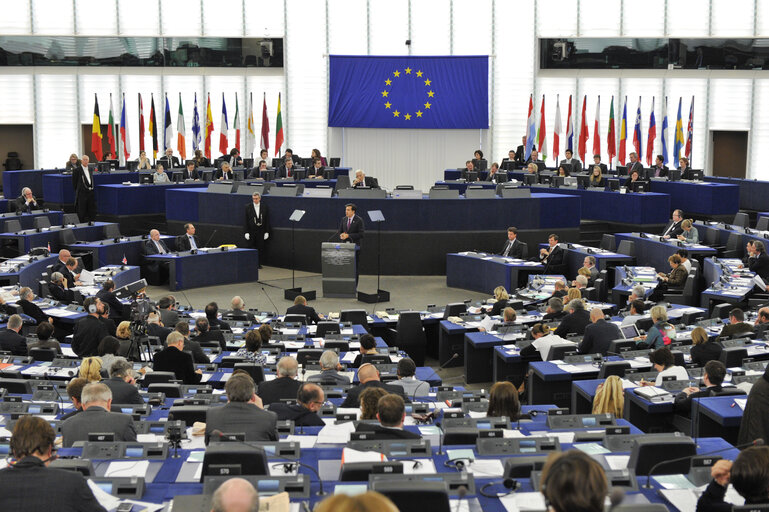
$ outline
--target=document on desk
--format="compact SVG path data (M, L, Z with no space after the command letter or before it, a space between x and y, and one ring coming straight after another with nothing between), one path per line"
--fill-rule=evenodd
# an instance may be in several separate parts
M662 489L658 492L674 507L681 512L690 512L696 510L697 506L697 502L705 486L695 489ZM736 506L740 506L744 504L744 498L737 493L730 484L725 494L724 501L731 503Z
M736 398L733 400L735 404L736 403L744 412L746 406L747 400L746 398Z
M467 472L472 474L477 478L498 478L502 476L504 471L503 465L499 459L476 459L467 465Z
M543 495L539 492L519 492L500 498L500 501L508 512L541 511L547 510Z
M309 449L314 447L317 441L318 437L309 435L295 435L293 434L286 437L286 442L294 442L298 443L301 449Z
M136 461L130 460L132 461L114 461L109 464L105 473L104 477L142 476L145 476L149 467L150 461L148 460L140 460Z
M604 458L608 466L613 470L619 470L626 469L629 461L630 455L604 455Z
M62 308L50 308L45 310L45 313L50 316L57 317L69 317L76 316L80 314L80 312L74 311L70 311L66 309Z
M106 510L115 510L122 500L108 493L99 487L100 486L93 481L87 478L88 485L98 503Z
M82 269L79 277L79 281L84 285L88 286L94 284L94 274L86 269Z
M318 434L316 444L346 444L350 438L350 433L355 430L354 422L350 421L337 424L331 423L322 428Z

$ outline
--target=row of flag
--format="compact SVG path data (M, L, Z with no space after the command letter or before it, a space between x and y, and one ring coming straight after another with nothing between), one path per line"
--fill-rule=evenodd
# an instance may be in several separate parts
M627 113L627 97L626 95L618 129L615 128L614 97L612 95L609 116L609 123L607 135L607 149L610 164L616 155L621 165L625 165L628 134ZM545 98L543 94L538 125L534 108L533 94L531 95L528 110L525 153L525 158L528 159L535 143L539 151L540 158L544 160L547 154L545 111ZM694 96L690 106L686 140L684 136L682 118L682 99L680 97L674 134L673 163L677 164L682 155L691 160L693 128ZM577 152L581 161L586 162L587 142L590 137L586 109L586 95L583 101ZM646 163L651 167L655 157L655 143L657 136L654 108L655 97L652 102L646 146ZM639 160L643 160L641 121L641 96L639 100L632 137L632 143ZM670 159L668 152L668 100L665 96L661 137L661 152L664 164L668 163ZM560 149L560 136L562 130L560 104L557 96L553 135L553 156L558 161ZM601 154L600 96L598 96L592 138L592 154ZM570 94L566 127L566 149L574 151L574 119L572 115L572 97Z
M192 142L194 150L202 149L206 158L211 159L212 133L214 129L210 95L208 94L204 121L201 126L198 110L197 94L195 92L193 109ZM95 102L92 129L91 151L99 162L103 160L101 123L99 111L98 97L95 93ZM186 130L183 112L181 93L179 93L179 102L176 126L176 148L182 160L186 159ZM126 161L131 158L131 146L127 120L125 94L123 94L119 132L123 155ZM253 157L256 147L256 136L253 112L253 97L251 93L245 136L245 156ZM230 147L228 135L230 126L228 120L225 98L223 93L220 125L219 150L222 154L228 154ZM153 158L157 158L159 149L158 130L154 95L151 95L149 119L147 128L152 139ZM165 112L163 122L163 151L169 148L173 149L173 127L169 99L165 94ZM110 93L107 138L111 155L117 159L116 137L114 131L115 122L113 112L112 96ZM269 149L269 134L270 130L265 93L263 103L263 111L259 149ZM279 92L277 111L275 145L275 156L279 154L284 141L281 107L281 97ZM139 151L145 151L145 125L143 101L140 92L138 98L139 128ZM235 132L234 147L240 152L241 124L237 93L236 92L233 125Z

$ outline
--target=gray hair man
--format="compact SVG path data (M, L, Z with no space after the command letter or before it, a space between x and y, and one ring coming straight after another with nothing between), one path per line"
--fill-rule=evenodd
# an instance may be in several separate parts
M63 446L68 447L79 441L87 441L91 433L113 433L115 441L136 441L136 434L132 416L126 414L109 412L113 397L110 388L102 383L92 383L85 386L82 391L81 396L83 411L62 422L61 429L63 440Z
M311 376L307 378L307 382L316 382L326 384L350 384L350 380L347 376L340 374L338 370L342 367L339 364L339 355L333 350L325 350L320 357L320 373Z

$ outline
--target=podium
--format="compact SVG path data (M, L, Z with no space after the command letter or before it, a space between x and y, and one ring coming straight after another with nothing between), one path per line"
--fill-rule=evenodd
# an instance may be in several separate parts
M321 246L322 272L322 291L324 297L341 298L355 298L357 291L357 252L359 248L356 244L340 242L324 242Z

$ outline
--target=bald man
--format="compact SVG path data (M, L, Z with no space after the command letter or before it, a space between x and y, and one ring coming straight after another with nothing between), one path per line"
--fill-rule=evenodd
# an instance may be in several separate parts
M58 260L53 265L51 269L51 273L56 272L60 272L66 281L68 287L73 287L76 280L74 276L67 266L68 261L72 258L70 251L64 249L60 250Z
M404 395L403 387L385 384L381 382L379 372L373 364L367 363L363 363L358 370L358 377L360 384L350 389L341 407L351 407L355 408L360 406L359 395L365 389L372 387L379 387L391 393L401 396L404 400L409 401Z
M251 483L242 478L236 477L227 480L219 486L213 495L211 512L258 512L259 506L259 500L258 493Z
M168 271L168 263L150 260L146 260L145 267L149 283L154 285L163 283L167 279ZM150 232L150 239L145 243L144 252L145 255L161 254L168 254L170 252L164 241L160 239L160 232L153 228Z
M592 308L590 315L591 324L586 326L583 339L578 348L578 353L583 354L599 353L606 356L611 341L623 338L621 331L616 325L605 320L604 312L599 308Z

